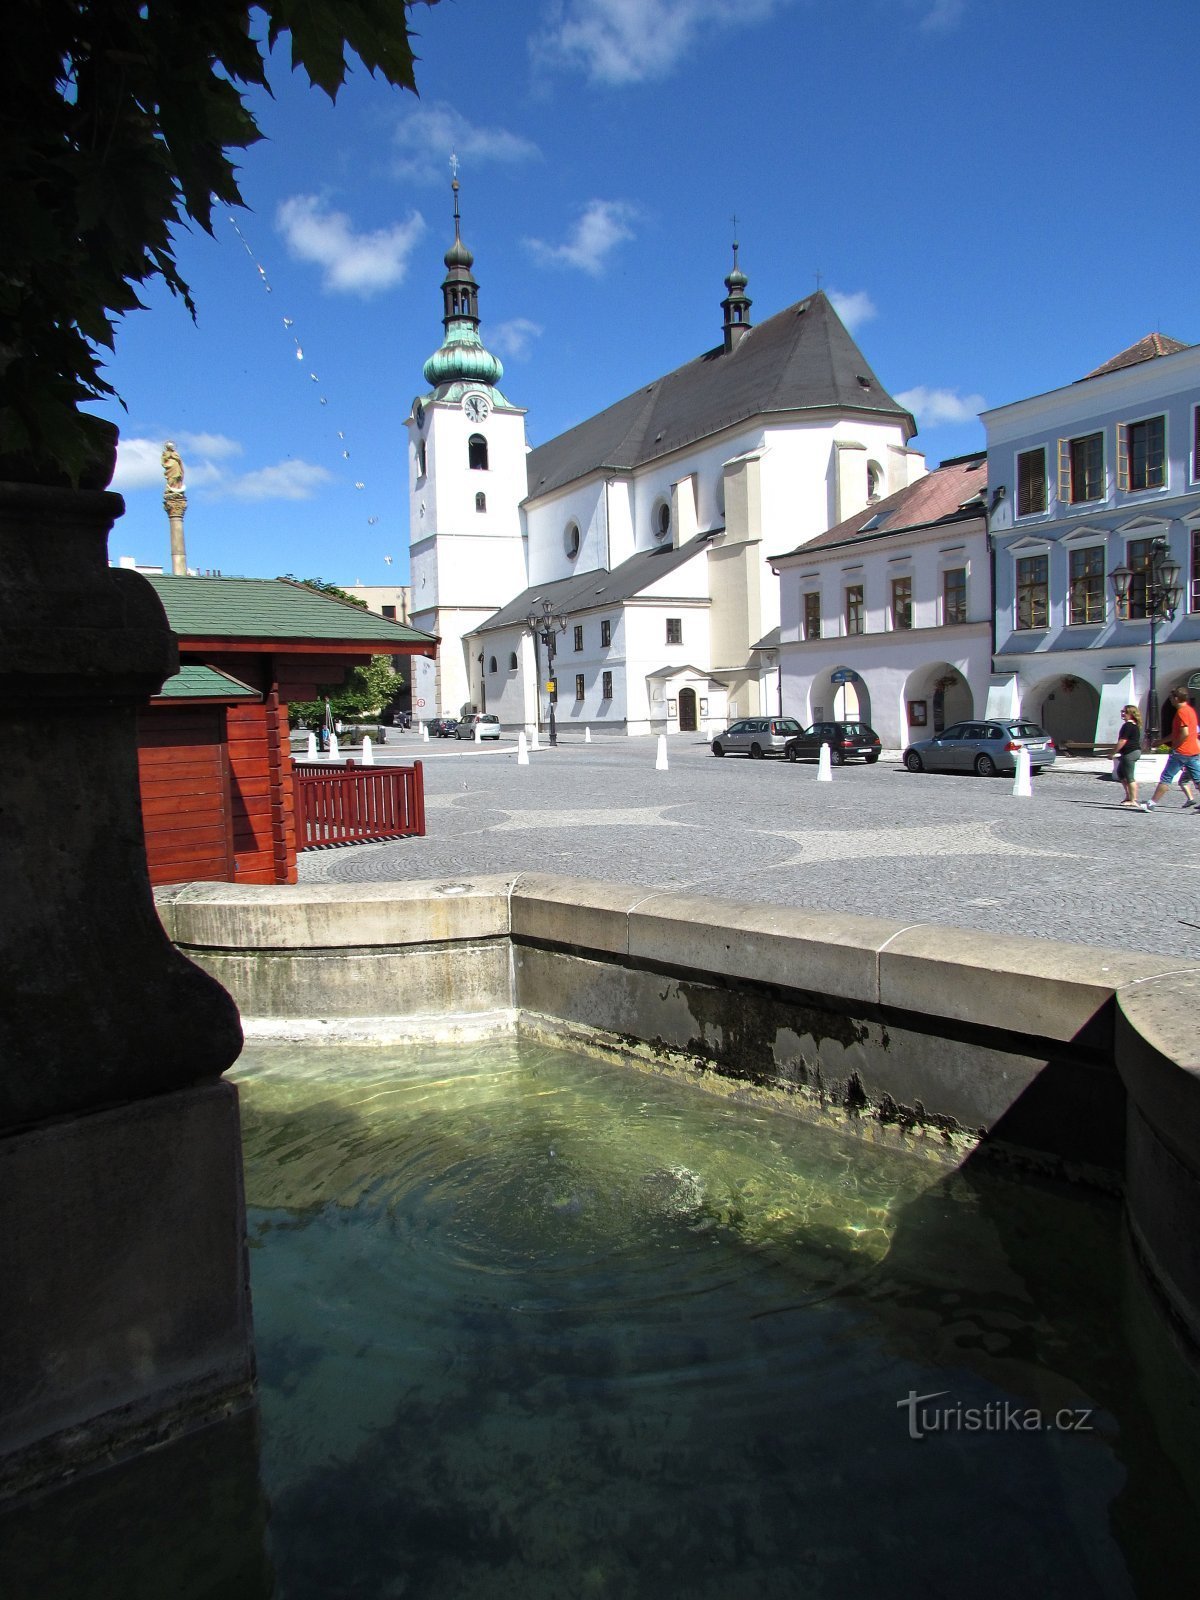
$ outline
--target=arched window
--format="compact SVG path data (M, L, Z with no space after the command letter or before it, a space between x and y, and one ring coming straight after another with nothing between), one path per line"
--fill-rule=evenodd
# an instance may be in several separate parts
M490 657L488 671L492 674L496 673L497 669L497 660L494 655Z
M469 438L469 467L473 470L488 470L488 452L487 441L482 435L474 434Z
M880 498L883 475L881 466L876 461L869 461L867 465L867 481L868 499L873 501Z
M660 540L666 537L670 531L671 521L670 505L664 501L659 503L654 514L653 522L655 535Z
M518 666L518 660L516 652L510 652L509 663L509 670L516 670Z
M574 559L578 554L580 546L580 531L576 522L570 521L564 531L564 548L569 559Z
M423 440L418 442L417 449L417 467L418 477L424 478L427 472L426 449L426 442Z
M480 491L475 497L475 509L477 513L486 512L486 495Z

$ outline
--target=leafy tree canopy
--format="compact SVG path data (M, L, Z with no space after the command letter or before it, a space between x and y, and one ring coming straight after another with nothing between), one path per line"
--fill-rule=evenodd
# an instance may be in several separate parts
M137 286L160 276L194 313L190 292L175 263L174 232L191 220L211 233L213 206L242 204L230 152L243 150L263 136L244 101L247 88L267 88L267 56L282 34L290 35L292 65L335 100L353 55L393 86L415 89L408 10L417 0L240 0L22 0L7 10L0 78L0 192L5 200L0 261L0 458L25 458L35 472L52 463L76 478L89 451L90 429L76 404L115 393L102 374L103 350L112 348L117 318L142 306Z
M316 727L323 722L325 714L324 700L327 694L333 716L347 722L376 719L398 695L407 679L393 670L391 657L385 655L373 657L367 667L355 668L349 675L344 685L330 687L321 691L321 699L307 702L291 702L288 707L290 725Z
M344 601L364 610L369 609L365 601L332 583L319 578L296 579L292 573L282 575L286 581L298 583L315 591Z

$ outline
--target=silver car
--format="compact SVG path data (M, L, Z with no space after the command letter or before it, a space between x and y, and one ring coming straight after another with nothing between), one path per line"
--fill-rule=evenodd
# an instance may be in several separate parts
M480 740L493 739L499 740L501 732L498 716L492 714L472 713L460 719L455 727L454 736L457 740L474 740L477 730Z
M1056 748L1053 740L1038 723L1020 719L990 719L955 723L936 736L913 743L904 752L904 764L910 772L934 771L974 773L984 776L1015 772L1018 751L1024 747L1029 751L1032 772L1036 774L1055 761Z
M768 755L782 755L787 742L802 732L801 726L795 719L780 717L759 717L738 720L713 739L711 747L715 756L738 753L758 758Z

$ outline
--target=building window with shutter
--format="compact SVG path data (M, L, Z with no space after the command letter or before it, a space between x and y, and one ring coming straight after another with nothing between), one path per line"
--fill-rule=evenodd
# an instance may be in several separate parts
M1046 470L1045 449L1040 448L1019 453L1017 457L1017 516L1022 517L1043 513L1047 510L1046 485Z
M1158 416L1118 426L1118 488L1128 493L1164 488L1167 482L1166 449L1166 416Z
M601 646L606 648L611 645L611 623L607 620L601 621Z
M605 671L602 675L602 698L610 701L613 697L613 688L612 675L611 671Z
M847 635L864 633L864 587L860 584L847 587L845 591L845 622Z
M1059 441L1059 473L1058 494L1060 501L1068 505L1103 500L1105 493L1103 450L1103 433L1097 432L1082 437Z
M1104 622L1106 613L1104 546L1097 545L1088 548L1071 550L1069 554L1069 597L1068 620L1070 625Z
M575 698L577 702L582 701L585 695L584 678L584 674L577 674L575 677Z
M574 651L581 652L583 648L583 625L575 625L573 631Z
M803 596L804 619L803 623L805 640L815 640L821 638L821 600L819 592L808 592Z
M1020 630L1043 629L1048 626L1048 554L1017 559L1016 567L1016 628Z

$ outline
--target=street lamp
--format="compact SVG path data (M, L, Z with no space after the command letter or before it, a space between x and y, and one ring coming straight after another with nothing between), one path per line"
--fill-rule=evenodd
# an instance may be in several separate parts
M565 632L569 623L566 616L555 610L550 598L543 598L540 610L532 608L526 619L526 624L536 639L540 639L546 649L547 667L547 685L549 701L549 744L556 747L557 741L555 715L556 686L554 670L554 662L556 651L556 634ZM538 702L540 709L540 692Z
M1145 564L1137 575L1127 566L1118 566L1109 574L1120 609L1128 618L1128 605L1135 576L1144 578L1144 614L1150 624L1149 700L1143 735L1143 747L1149 751L1161 736L1161 714L1157 698L1157 633L1160 620L1173 621L1182 598L1182 589L1178 581L1180 565L1171 558L1167 539L1160 538L1151 541Z

